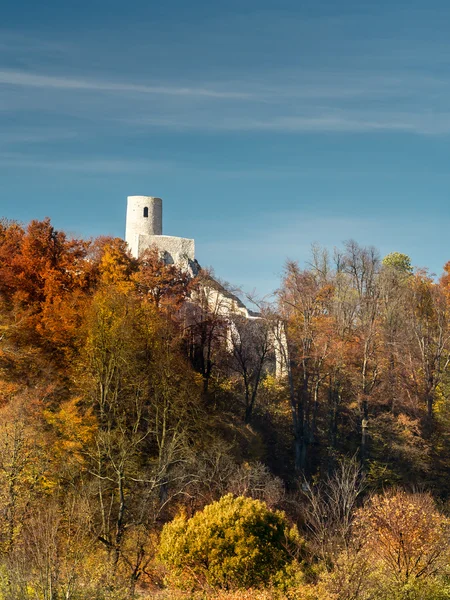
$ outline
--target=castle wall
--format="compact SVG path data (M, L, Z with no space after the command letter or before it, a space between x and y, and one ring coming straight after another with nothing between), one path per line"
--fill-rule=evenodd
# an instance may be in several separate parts
M161 253L166 263L170 264L174 263L182 268L187 267L190 261L195 261L195 240L173 236L159 235L139 235L136 242L137 246L138 256L142 255L145 250L151 247L156 247Z

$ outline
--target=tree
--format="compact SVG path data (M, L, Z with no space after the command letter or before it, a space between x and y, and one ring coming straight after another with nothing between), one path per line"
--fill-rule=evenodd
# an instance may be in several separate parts
M382 265L387 268L392 269L406 276L411 275L413 271L410 257L405 254L397 252L392 252L384 257L382 261Z
M13 223L3 223L0 229L0 258L4 255L5 261L0 268L0 292L2 299L13 313L15 318L14 332L37 342L51 350L66 350L72 348L81 322L80 314L84 311L84 302L89 286L87 253L89 244L83 240L69 239L65 234L54 229L49 219L42 221L33 221L24 229Z
M419 272L410 280L409 317L409 329L411 336L409 347L411 362L411 376L416 388L416 392L422 400L427 414L429 433L433 428L433 414L437 387L441 381L450 364L450 331L448 299L441 286L435 284L426 273ZM418 363L419 369L415 368Z
M250 423L253 413L258 393L259 387L264 375L264 370L273 349L273 336L270 322L266 320L264 316L258 319L250 319L236 315L231 320L229 326L229 338L230 347L228 352L229 358L228 363L231 370L238 374L244 388L244 423Z
M91 478L85 482L84 494L92 503L92 532L109 552L111 573L116 574L125 561L129 565L134 586L142 571L125 558L124 549L130 554L130 537L141 545L142 528L149 534L156 520L174 494L180 493L193 474L182 467L188 462L191 440L195 439L194 428L199 392L188 366L184 362L169 322L162 318L153 303L141 302L139 298L115 288L101 288L95 296L87 324L86 343L78 365L78 385L82 404L89 420L92 409L98 423L97 431L87 439L83 452ZM141 557L139 564L144 564L147 558Z
M285 347L292 419L293 421L295 464L297 472L304 472L308 462L308 448L312 443L316 434L317 415L319 407L319 391L325 376L324 365L330 348L329 329L329 316L333 287L321 281L319 277L312 272L300 270L297 264L292 262L287 264L283 286L279 292L280 315L284 326L285 338L280 345Z
M355 458L340 460L334 473L329 475L315 486L307 484L305 495L304 514L305 525L310 532L314 551L316 555L320 556L327 568L331 569L343 551L347 553L351 550L354 514L365 488L364 476Z
M133 290L133 284L130 278L136 269L136 262L132 257L127 247L127 243L119 238L106 238L102 240L100 257L98 266L99 280L100 284L107 286L112 285L125 292Z
M166 264L161 257L157 248L151 248L146 250L140 258L138 263L139 267L133 278L137 286L137 290L143 299L151 301L160 309L164 308L169 312L178 311L184 301L188 296L190 279L189 275L181 270L174 264Z
M218 359L225 346L228 326L228 317L230 305L230 300L227 296L223 287L212 276L207 270L201 270L192 285L192 296L191 301L187 302L185 308L185 329L184 333L189 358L194 369L201 374L203 383L203 397L208 397L211 378Z
M369 411L371 395L379 381L380 374L379 370L380 362L378 331L379 320L380 290L378 274L380 265L379 255L375 248L371 247L366 248L359 246L355 241L351 240L345 243L345 251L341 258L342 264L342 271L349 277L351 285L355 292L353 331L354 365L353 382L360 413L360 429L361 433L360 452L361 463L365 469L368 450Z
M260 501L228 494L197 513L190 519L180 516L164 526L161 536L159 554L162 561L179 576L193 576L194 581L206 581L209 585L220 588L247 587L267 585L277 573L284 570L291 563L300 543L297 529L289 527L283 512L270 510Z
M411 598L416 585L443 572L448 560L450 545L450 520L438 512L430 494L426 493L413 494L398 490L371 497L357 513L355 523L355 535L360 539L372 565L376 580L375 586L381 585L391 593L390 597Z

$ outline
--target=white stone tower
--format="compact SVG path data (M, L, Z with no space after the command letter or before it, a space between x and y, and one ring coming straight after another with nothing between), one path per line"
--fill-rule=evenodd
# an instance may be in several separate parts
M162 235L162 202L161 198L146 196L129 196L127 200L126 231L125 239L128 244L133 255L137 257L139 253L139 236L147 236Z
M137 258L147 249L151 247L157 248L164 259L169 264L174 263L188 271L193 269L192 264L195 260L195 242L191 239L162 235L162 199L150 196L129 196L127 200L126 230L125 238L133 256Z

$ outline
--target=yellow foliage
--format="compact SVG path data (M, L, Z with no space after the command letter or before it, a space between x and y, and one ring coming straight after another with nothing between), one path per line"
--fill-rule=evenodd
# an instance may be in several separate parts
M363 509L358 510L355 522L355 535L359 536L374 567L377 566L387 579L401 586L432 576L441 570L448 560L450 548L450 520L438 512L429 494L411 494L401 490L372 497Z
M63 403L57 411L43 410L43 416L47 423L52 427L55 437L52 447L52 454L55 459L64 460L69 456L71 460L75 460L81 465L83 461L81 450L93 440L97 429L97 420L91 409L82 411L79 406L80 398L75 397Z
M116 244L106 244L99 266L100 278L101 283L107 286L111 285L115 286L120 291L125 293L134 290L134 283L130 280L133 269L133 265L132 260L123 247Z
M284 512L269 510L263 502L241 496L237 497L228 494L195 514L191 519L187 520L182 516L178 517L164 527L161 537L159 554L162 561L168 566L183 585L191 585L203 581L214 587L221 588L225 587L246 588L253 586L266 585L270 582L282 584L286 580L292 580L295 573L288 568L292 563L295 552L299 550L301 543L297 528L289 528Z

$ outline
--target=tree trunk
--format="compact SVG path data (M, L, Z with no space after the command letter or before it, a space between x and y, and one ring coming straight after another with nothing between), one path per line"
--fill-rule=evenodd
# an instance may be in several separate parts
M368 432L368 403L367 398L364 398L362 402L362 408L361 431L361 441L360 454L361 468L364 472L367 458Z

